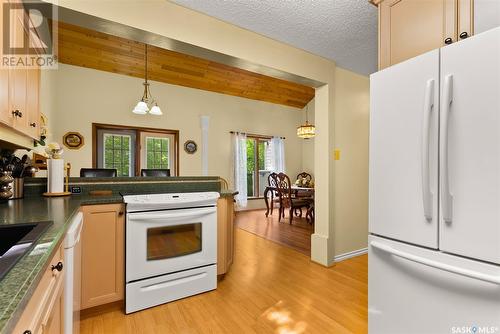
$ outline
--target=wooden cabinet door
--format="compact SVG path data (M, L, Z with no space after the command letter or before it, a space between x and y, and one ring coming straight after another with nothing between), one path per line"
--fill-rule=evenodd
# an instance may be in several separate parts
M8 69L0 69L0 122L9 126L13 126L13 117L9 107L9 73Z
M234 255L234 203L232 197L224 197L218 199L217 206L217 228L218 232L217 237L218 238L217 245L217 274L220 275L224 274L229 271L229 269L233 261Z
M26 114L28 125L28 130L27 134L33 138L38 140L40 133L40 120L39 97L40 75L40 69L31 69L27 71L27 91L26 110Z
M28 133L28 124L26 108L27 96L27 79L28 72L26 68L22 66L9 68L10 74L10 80L9 84L10 90L10 111L15 113L13 126L17 130L24 133ZM23 25L24 15L26 15L25 11L20 9L10 11L11 19L11 40L12 46L17 47L15 48L25 47L24 42L25 29Z
M63 290L61 288L56 297L57 298L51 309L45 326L42 326L43 330L43 334L64 334L63 327L64 329L64 321L63 294Z
M379 69L387 67L432 50L445 45L445 40L449 39L449 43L457 41L456 13L457 7L457 0L387 0L379 4Z
M123 204L111 204L109 205L91 205L82 207L82 211L84 215L84 223L82 233L82 250L81 309L92 307L120 300L124 297L124 228L125 218Z
M8 68L0 67L0 122L7 125L12 126L13 124L13 119L10 108L9 101L9 72ZM4 31L3 28L3 12L0 16L0 36L3 36ZM0 54L4 56L3 47L3 43L0 43ZM2 0L0 3L2 7L6 0Z
M474 0L458 0L458 7L457 5L458 13L458 39L464 39L469 37L474 34L473 27L473 12Z

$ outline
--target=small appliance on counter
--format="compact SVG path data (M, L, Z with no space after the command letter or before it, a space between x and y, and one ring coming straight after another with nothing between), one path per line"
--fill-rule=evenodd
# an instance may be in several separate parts
M216 192L200 192L196 193L182 193L139 195L126 195L122 197L127 205L126 228L126 283L125 310L127 314L175 300L216 289L217 283L217 200L220 195Z

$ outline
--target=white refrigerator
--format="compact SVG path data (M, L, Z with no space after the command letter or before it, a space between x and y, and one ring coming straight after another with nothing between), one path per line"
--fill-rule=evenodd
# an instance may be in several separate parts
M488 333L500 333L500 27L372 74L371 78L369 246L369 333Z

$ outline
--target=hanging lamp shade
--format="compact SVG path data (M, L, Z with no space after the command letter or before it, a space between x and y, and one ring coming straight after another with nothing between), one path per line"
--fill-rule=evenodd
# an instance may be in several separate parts
M149 112L151 115L163 115L163 114L159 106L155 104L151 109Z
M309 123L308 120L308 106L306 106L306 119L305 123L297 127L297 136L300 138L305 139L309 139L315 137L315 127L314 125Z
M152 96L150 90L150 85L148 82L148 71L147 44L145 44L145 80L143 84L144 88L143 95L141 99L137 104L132 111L134 114L143 115L148 113L152 115L163 115L161 110Z
M297 136L300 138L305 139L309 139L315 137L315 126L306 121L305 124L301 125L298 127L297 128Z

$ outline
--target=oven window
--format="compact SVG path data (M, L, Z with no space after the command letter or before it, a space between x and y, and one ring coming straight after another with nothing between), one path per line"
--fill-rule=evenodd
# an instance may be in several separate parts
M147 260L150 261L177 257L194 253L200 252L202 247L202 223L193 223L191 224L152 228L147 229Z

